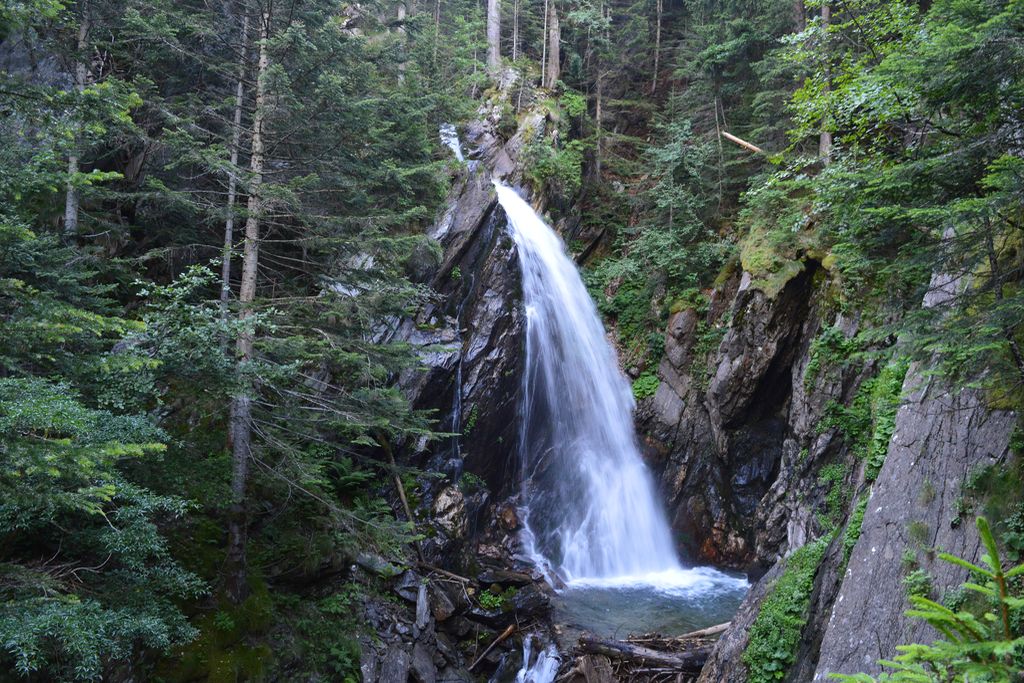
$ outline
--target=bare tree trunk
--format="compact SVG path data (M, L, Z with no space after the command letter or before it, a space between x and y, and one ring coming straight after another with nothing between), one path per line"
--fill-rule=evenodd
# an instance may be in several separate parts
M267 45L269 38L270 16L267 12L262 15L252 131L250 168L251 178L249 183L241 282L239 297L239 320L242 324L236 343L236 356L240 372L244 378L246 366L253 360L254 334L244 324L251 314L251 305L255 296L258 266L259 224L264 208L262 189L264 166L264 126L266 111L265 77L269 64ZM245 503L252 446L252 392L255 388L249 380L232 399L230 413L230 441L232 457L231 508L229 515L226 572L226 587L229 598L236 603L243 601L247 594L246 547L247 525L245 511Z
M794 0L794 18L796 31L803 31L806 27L806 10L804 0Z
M407 68L406 57L406 32L405 23L407 15L407 7L404 1L399 3L397 11L398 25L397 29L400 36L401 42L402 58L398 66L398 83L401 84L405 82L405 73Z
M519 53L519 8L520 0L514 0L513 5L513 20L512 43L512 61L514 62L518 59Z
M541 38L542 36L542 49L541 72L541 87L543 87L546 80L547 49L548 35L548 23L549 3L553 0L544 0L543 24Z
M501 35L500 22L500 0L487 0L487 24L486 28L487 36L487 66L492 75L497 74L500 69L500 39Z
M656 91L658 79L662 24L663 6L663 0L656 0L656 24L655 37L654 60L651 91L653 95Z
M832 133L825 128L828 124L828 120L823 120L819 140L819 156L825 164L830 161L832 142ZM821 15L823 30L827 37L827 32L830 21L830 7L827 3L821 6ZM830 69L827 43L823 45L825 63L826 91L831 88L828 82L830 80Z
M439 28L440 20L440 14L441 4L440 0L435 0L433 17L434 21L434 38L432 62L433 67L436 68L437 62L438 47L440 38L440 32Z
M66 236L71 237L77 233L79 218L79 196L78 191L74 184L75 177L79 171L79 158L77 149L73 149L68 157L67 172L67 181L65 203L64 232ZM88 73L86 49L90 23L88 0L82 0L80 25L77 34L77 58L75 66L75 90L80 94L84 91Z
M248 31L249 15L247 10L243 5L243 12L241 32L241 44L234 104L233 127L230 146L230 166L228 185L227 216L225 224L222 263L220 303L221 322L226 321L230 294L231 263L234 241L235 208L238 180L237 171L241 135L242 113L244 101L244 85L248 48Z
M557 84L560 74L560 31L556 0L547 0L547 59L542 86L553 89Z

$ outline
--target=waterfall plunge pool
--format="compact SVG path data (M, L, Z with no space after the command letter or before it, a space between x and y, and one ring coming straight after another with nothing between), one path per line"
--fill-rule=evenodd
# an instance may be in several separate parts
M732 618L749 589L749 584L744 575L723 572L709 567L696 567L643 576L571 581L554 599L554 620L565 629L565 635L588 631L602 637L623 638L628 635L656 632L669 637L726 622Z

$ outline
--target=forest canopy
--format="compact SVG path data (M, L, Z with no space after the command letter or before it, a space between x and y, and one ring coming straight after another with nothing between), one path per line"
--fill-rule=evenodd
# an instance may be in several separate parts
M743 268L769 296L812 262L834 276L833 305L867 319L861 350L937 359L939 373L985 391L992 405L1019 409L1024 399L1024 41L1024 3L1017 0L571 0L352 4L329 0L17 0L0 7L0 669L29 680L184 680L209 672L217 655L241 679L274 666L345 680L359 670L352 584L316 601L299 599L300 589L367 553L398 564L411 560L420 534L403 495L423 473L394 460L392 445L447 437L435 414L416 410L396 387L396 376L420 362L415 350L392 335L399 321L438 297L421 271L441 258L439 244L427 235L461 166L437 136L440 124L468 125L485 102L497 106L509 138L530 109L543 110L557 134L530 142L523 176L533 192L549 197L549 214L577 227L569 249L585 256L586 282L638 380L640 398L654 394L669 313L706 306L709 288ZM271 623L288 630L296 644L288 654L271 651ZM519 86L501 89L503 73L513 73Z

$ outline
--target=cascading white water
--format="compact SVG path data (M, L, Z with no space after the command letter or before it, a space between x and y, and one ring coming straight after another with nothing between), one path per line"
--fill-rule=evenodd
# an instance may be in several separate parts
M524 468L524 493L531 533L538 552L570 581L582 579L605 581L676 573L682 569L673 544L667 521L656 500L650 475L641 458L631 415L634 404L631 388L618 369L616 359L596 309L573 262L566 256L561 240L515 191L496 182L498 199L507 215L520 260L527 330L521 450Z
M528 634L524 639L523 652L523 665L514 679L515 683L551 683L557 674L560 662L556 646L550 644L543 648L538 648L535 659L533 655L534 637Z
M459 137L456 129L454 125L449 123L442 123L439 128L439 135L442 143L449 148L460 162L464 161L464 158Z

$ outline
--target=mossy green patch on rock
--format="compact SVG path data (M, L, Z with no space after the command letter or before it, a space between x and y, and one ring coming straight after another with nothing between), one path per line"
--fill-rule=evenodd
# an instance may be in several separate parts
M794 660L801 634L808 617L807 613L815 576L831 537L826 536L797 549L787 560L783 573L769 591L750 630L748 644L742 655L742 660L749 670L748 683L769 683L783 679Z

